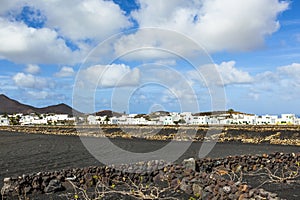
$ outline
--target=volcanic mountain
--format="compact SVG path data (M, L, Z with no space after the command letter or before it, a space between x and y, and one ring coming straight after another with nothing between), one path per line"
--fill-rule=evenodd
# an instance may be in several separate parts
M96 116L103 116L114 117L112 116L119 117L123 115L120 113L109 110L104 110L94 113Z
M49 106L41 108L37 108L29 105L23 104L15 100L11 99L3 94L0 94L0 114L8 113L6 114L22 113L26 114L33 113L37 113L42 114L46 113L63 114L73 115L73 111L75 115L81 114L80 112L63 103L61 104Z
M63 114L67 114L71 116L76 115L74 116L82 115L82 113L63 103L55 105L54 105L41 108L38 108L38 113L48 113Z

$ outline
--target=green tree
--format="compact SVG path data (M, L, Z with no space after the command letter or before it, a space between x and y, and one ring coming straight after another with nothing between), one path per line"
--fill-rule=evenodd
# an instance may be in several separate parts
M234 109L230 108L230 110L229 108L227 112L231 113L234 112Z
M8 118L8 114L5 112L3 115L4 118Z
M10 117L9 120L10 125L20 125L20 121L21 117L19 115L15 117L14 116Z
M111 119L107 116L106 116L104 121L105 121L107 125L108 123L110 120Z

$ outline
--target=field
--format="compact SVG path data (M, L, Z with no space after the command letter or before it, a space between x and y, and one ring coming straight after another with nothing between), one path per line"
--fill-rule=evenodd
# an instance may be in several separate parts
M86 167L89 166L99 166L103 165L90 154L86 149L78 136L72 136L44 134L32 134L1 131L0 134L0 169L1 173L0 177L2 181L6 177L16 177L25 174L66 169ZM225 142L221 143L217 143L207 157L214 158L221 158L229 156L249 154L253 155L258 154L270 154L275 152L292 153L299 153L299 147L290 145L277 145L265 143L261 144L244 144L240 142ZM162 147L168 143L167 141L116 138L110 140L115 144L120 147L129 151L136 152L148 152ZM279 193L279 197L287 199L298 199L300 196L300 186L299 181L292 184L281 183L267 184L261 186L269 191ZM184 158L197 157L202 142L194 142L190 147L176 162L180 163ZM252 186L257 186L257 180L249 177L248 184ZM3 187L3 182L0 182L0 186Z

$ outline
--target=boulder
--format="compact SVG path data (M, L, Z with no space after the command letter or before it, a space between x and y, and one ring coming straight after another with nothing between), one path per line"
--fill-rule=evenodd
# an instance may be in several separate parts
M54 179L50 181L48 185L44 190L45 193L56 193L54 192L61 191L63 188L61 182L58 180Z
M194 158L190 158L188 159L184 159L182 163L185 169L191 169L195 171L196 169L196 163Z

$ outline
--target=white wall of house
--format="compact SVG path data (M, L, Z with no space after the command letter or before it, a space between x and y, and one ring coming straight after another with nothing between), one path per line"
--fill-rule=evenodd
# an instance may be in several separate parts
M163 124L164 125L174 125L173 118L172 116L164 116L160 117L160 118L159 122L160 120Z
M113 124L118 124L119 118L114 116L110 118L110 123Z
M278 118L276 124L281 125L294 125L297 120L296 119L296 115L294 114L283 114L282 113L281 118Z
M56 117L58 121L61 121L68 120L68 114L55 114Z
M252 125L256 123L256 120L257 116L253 115L239 115L239 118L235 120L236 124L248 125Z
M9 119L7 117L1 116L0 117L0 126L5 126L9 125Z
M191 112L185 112L181 113L177 113L179 114L177 116L181 118L177 119L174 119L177 121L181 119L183 119L186 123L187 124L192 124L194 123L194 119L193 119L194 117Z
M91 125L95 125L100 124L99 118L98 117L93 115L89 115L87 118L87 123Z
M272 125L276 124L278 120L278 116L276 115L263 115L261 116L257 116L256 121L256 123L254 124L261 125L268 125L266 124Z
M28 125L33 124L33 122L35 119L33 115L25 115L21 117L20 122L21 125Z
M191 120L190 119L190 124L195 125L204 125L208 124L209 118L208 120L208 116L193 116Z
M37 118L33 120L32 123L34 125L47 125L48 121L44 118L40 119Z

